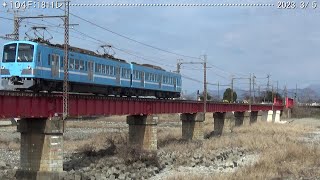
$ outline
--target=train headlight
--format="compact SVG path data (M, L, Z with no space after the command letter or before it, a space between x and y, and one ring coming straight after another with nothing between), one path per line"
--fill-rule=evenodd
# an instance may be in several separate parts
M1 69L5 69L5 67L3 66L1 66Z
M31 66L26 67L30 70L31 70Z

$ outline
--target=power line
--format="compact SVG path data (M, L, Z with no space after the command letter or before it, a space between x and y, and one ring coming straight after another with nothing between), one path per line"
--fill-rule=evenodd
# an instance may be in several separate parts
M163 49L150 45L147 44L136 40L118 33L106 28L94 23L83 18L72 13L70 13L71 15L88 23L98 27L105 30L109 32L117 35L124 38L149 47L161 51L172 54L184 57L195 59L199 59L201 58L186 55L180 54ZM231 74L231 73L217 66L210 63L207 63L214 67L224 72ZM89 37L99 42L103 42L102 41L92 37ZM119 50L128 54L129 54L126 50L126 52L122 49L118 48L118 50ZM222 78L227 79L227 78L222 76L215 73L218 76ZM131 52L130 55L133 55ZM150 62L154 62L156 61L152 61ZM83 32L82 35L84 35ZM143 58L143 59L147 60L144 58ZM137 57L140 58L142 57ZM86 36L88 36L87 34Z
M182 77L187 79L198 83L203 84L203 81L201 81L197 79L192 78L183 74L181 74Z
M201 58L187 55L185 55L177 53L167 50L151 45L147 44L142 42L129 37L116 32L92 22L81 17L72 13L69 13L73 16L77 18L90 24L100 28L111 33L126 39L134 42L145 46L151 48L164 52L175 55L188 58L195 59L199 59Z
M117 35L135 42L152 48L165 52L176 55L190 58L199 59L201 58L196 57L188 56L176 53L152 46L133 39L120 34L103 27L89 21L85 19L71 13L70 12L71 15L76 17L86 22L96 26L105 30L112 33ZM138 56L126 50L112 46L115 49L122 52L136 57L144 60L153 62L159 64L157 61L151 60L141 56ZM75 31L82 35L90 38L100 43L104 43L105 45L105 42L86 34L74 29L72 30ZM201 83L201 81L188 77L184 76L186 79L193 80L193 81ZM27 22L26 24L30 24L43 25L49 26L50 25L44 24L43 24ZM211 65L220 70L224 72L226 72L226 71L212 64ZM222 78L226 79L226 77L220 75L216 73L214 73L218 76ZM64 28L63 27L57 26L54 25L50 27ZM173 66L167 65L165 64L160 64L162 65L170 67L175 67ZM9 20L13 20L13 19L2 17L3 18ZM61 33L56 31L51 30L49 30L57 33ZM44 21L50 24L53 24L46 21ZM86 39L80 38L81 39L85 40ZM194 70L196 69L192 69L190 70Z

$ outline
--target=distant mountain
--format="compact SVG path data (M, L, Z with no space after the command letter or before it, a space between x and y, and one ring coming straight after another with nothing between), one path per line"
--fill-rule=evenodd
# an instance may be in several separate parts
M320 84L312 84L307 87L308 88L312 90L316 92L315 93L319 96L320 96Z

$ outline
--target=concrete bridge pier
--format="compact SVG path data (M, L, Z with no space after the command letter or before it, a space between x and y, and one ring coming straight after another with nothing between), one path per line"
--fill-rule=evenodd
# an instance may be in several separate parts
M203 131L204 125L205 117L204 113L196 113L192 114L186 113L184 113L180 115L180 119L182 122L182 139L189 140L203 140L204 138L204 129Z
M213 114L214 118L214 135L216 135L221 136L223 132L224 128L225 119L226 113L224 112L217 112Z
M234 113L235 121L235 125L236 127L241 126L244 124L246 118L247 121L247 117L245 117L245 112L236 112Z
M20 180L23 179L34 180L43 179L50 180L54 180L59 179L62 174L63 170L63 143L64 121L57 119L22 119L18 121L17 131L21 133L20 152L20 168L16 174L16 178Z
M150 151L157 150L157 125L159 117L154 115L130 115L132 116L127 116L127 123L129 126L129 145L136 148Z
M273 113L275 113L271 110L269 110L267 116L267 122L273 122Z
M260 111L251 111L250 116L250 124L257 122L261 122L262 120L262 112Z
M225 119L224 124L223 133L226 132L232 132L236 122L234 112L226 112L225 115Z
M282 117L286 119L290 119L292 115L292 110L289 108L285 108L282 112Z
M281 116L280 118L281 114L281 111L279 110L275 111L274 110L274 115L275 113L274 118L274 122L277 123L282 123L280 122L281 120Z

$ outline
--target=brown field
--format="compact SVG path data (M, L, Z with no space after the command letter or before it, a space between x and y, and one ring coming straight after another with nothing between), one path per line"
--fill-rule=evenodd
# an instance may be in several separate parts
M217 173L209 175L193 174L185 174L185 172L177 173L168 176L167 179L291 179L308 178L315 179L320 178L320 150L319 141L307 142L303 141L303 137L307 136L309 132L316 131L316 124L320 125L320 120L303 119L294 121L294 123L286 124L281 125L263 122L256 123L252 125L233 128L232 132L227 132L220 137L211 137L202 141L204 143L180 141L181 129L178 127L163 127L160 122L158 130L158 144L159 150L163 150L166 152L186 153L200 148L203 152L216 151L223 149L229 149L240 148L251 154L257 154L259 157L255 164L243 167L232 173ZM75 150L79 151L90 150L97 151L105 148L104 143L111 140L116 142L125 146L127 139L126 131L121 133L103 133L97 134L90 139L73 142L66 143L66 148L70 150ZM205 133L208 138L213 129L212 118L208 115L205 124ZM75 127L82 126L91 127L95 127L97 123L91 122L83 122L74 124L70 122L68 126ZM174 116L168 119L161 122L165 124L176 118ZM122 118L120 122L125 122ZM306 126L311 124L314 126ZM127 128L123 127L124 131Z

